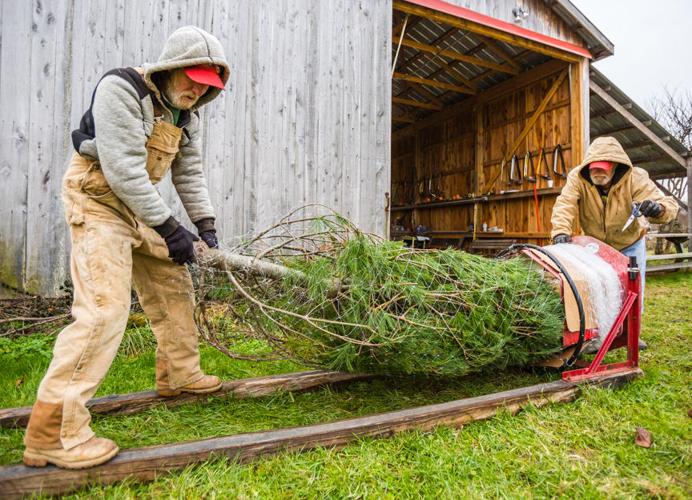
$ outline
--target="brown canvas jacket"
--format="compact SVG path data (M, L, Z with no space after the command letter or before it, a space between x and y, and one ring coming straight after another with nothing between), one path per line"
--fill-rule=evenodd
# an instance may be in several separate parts
M574 223L577 217L584 234L594 237L620 250L633 244L645 234L646 230L642 224L644 218L639 218L623 232L622 228L631 213L632 201L652 200L657 202L665 209L659 217L648 219L653 223L667 223L676 217L678 208L674 198L665 196L656 186L645 170L633 166L631 161L618 141L612 137L602 137L593 141L582 164L572 169L568 175L566 183L556 201L552 214L552 228L551 237L561 234L572 235ZM591 182L588 170L589 164L595 161L611 161L617 164L612 186L609 191L605 205L596 186Z

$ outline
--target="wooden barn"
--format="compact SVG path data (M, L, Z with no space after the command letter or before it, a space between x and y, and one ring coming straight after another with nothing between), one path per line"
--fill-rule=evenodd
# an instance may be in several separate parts
M13 289L41 295L57 295L67 279L69 243L60 200L60 180L72 151L68 133L75 128L101 75L113 67L136 66L156 58L167 36L177 27L193 24L212 32L223 42L232 71L228 91L203 110L204 160L221 239L229 241L266 227L293 208L316 202L337 210L366 230L419 245L453 246L486 253L516 241L547 242L551 208L567 173L582 158L593 128L592 104L599 106L597 124L622 139L662 177L685 175L689 154L611 85L607 100L590 81L590 62L613 54L613 46L604 35L567 0L150 0L38 0L2 3L0 10L0 282ZM159 189L184 221L181 205L169 182ZM649 125L619 124L624 111Z

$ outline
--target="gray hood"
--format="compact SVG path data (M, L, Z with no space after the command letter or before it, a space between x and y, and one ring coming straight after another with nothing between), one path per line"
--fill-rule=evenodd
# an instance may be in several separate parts
M225 85L230 77L230 69L225 57L223 47L217 38L205 31L195 26L186 26L178 29L170 35L157 62L144 64L144 79L148 87L152 89L160 99L161 97L159 90L152 79L154 73L203 64L211 64L219 66L223 69L220 76ZM195 104L194 109L198 108L211 101L219 95L222 90L212 86Z

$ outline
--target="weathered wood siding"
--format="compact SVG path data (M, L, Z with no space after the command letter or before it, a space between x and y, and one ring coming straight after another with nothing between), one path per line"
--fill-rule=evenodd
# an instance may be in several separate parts
M584 47L584 40L560 18L555 13L545 0L444 0L451 4L467 8L506 22L515 24L513 10L518 7L522 7L528 12L528 16L515 25Z
M309 203L321 203L342 212L370 232L386 232L385 193L390 187L391 0L164 0L143 2L135 0L0 1L0 277L0 282L34 293L55 294L67 276L66 266L69 241L60 203L60 181L72 149L68 136L88 105L93 88L102 74L112 67L136 65L157 58L168 34L182 25L195 24L213 33L222 41L233 72L226 93L203 110L205 163L221 239L230 240L266 226L291 209ZM181 216L181 206L168 181L160 189Z

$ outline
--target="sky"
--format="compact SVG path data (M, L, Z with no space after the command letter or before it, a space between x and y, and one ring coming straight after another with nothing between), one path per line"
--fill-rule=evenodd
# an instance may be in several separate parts
M615 54L595 63L596 67L638 104L650 112L650 99L663 94L664 84L671 90L687 90L692 92L692 0L570 0L615 46Z

